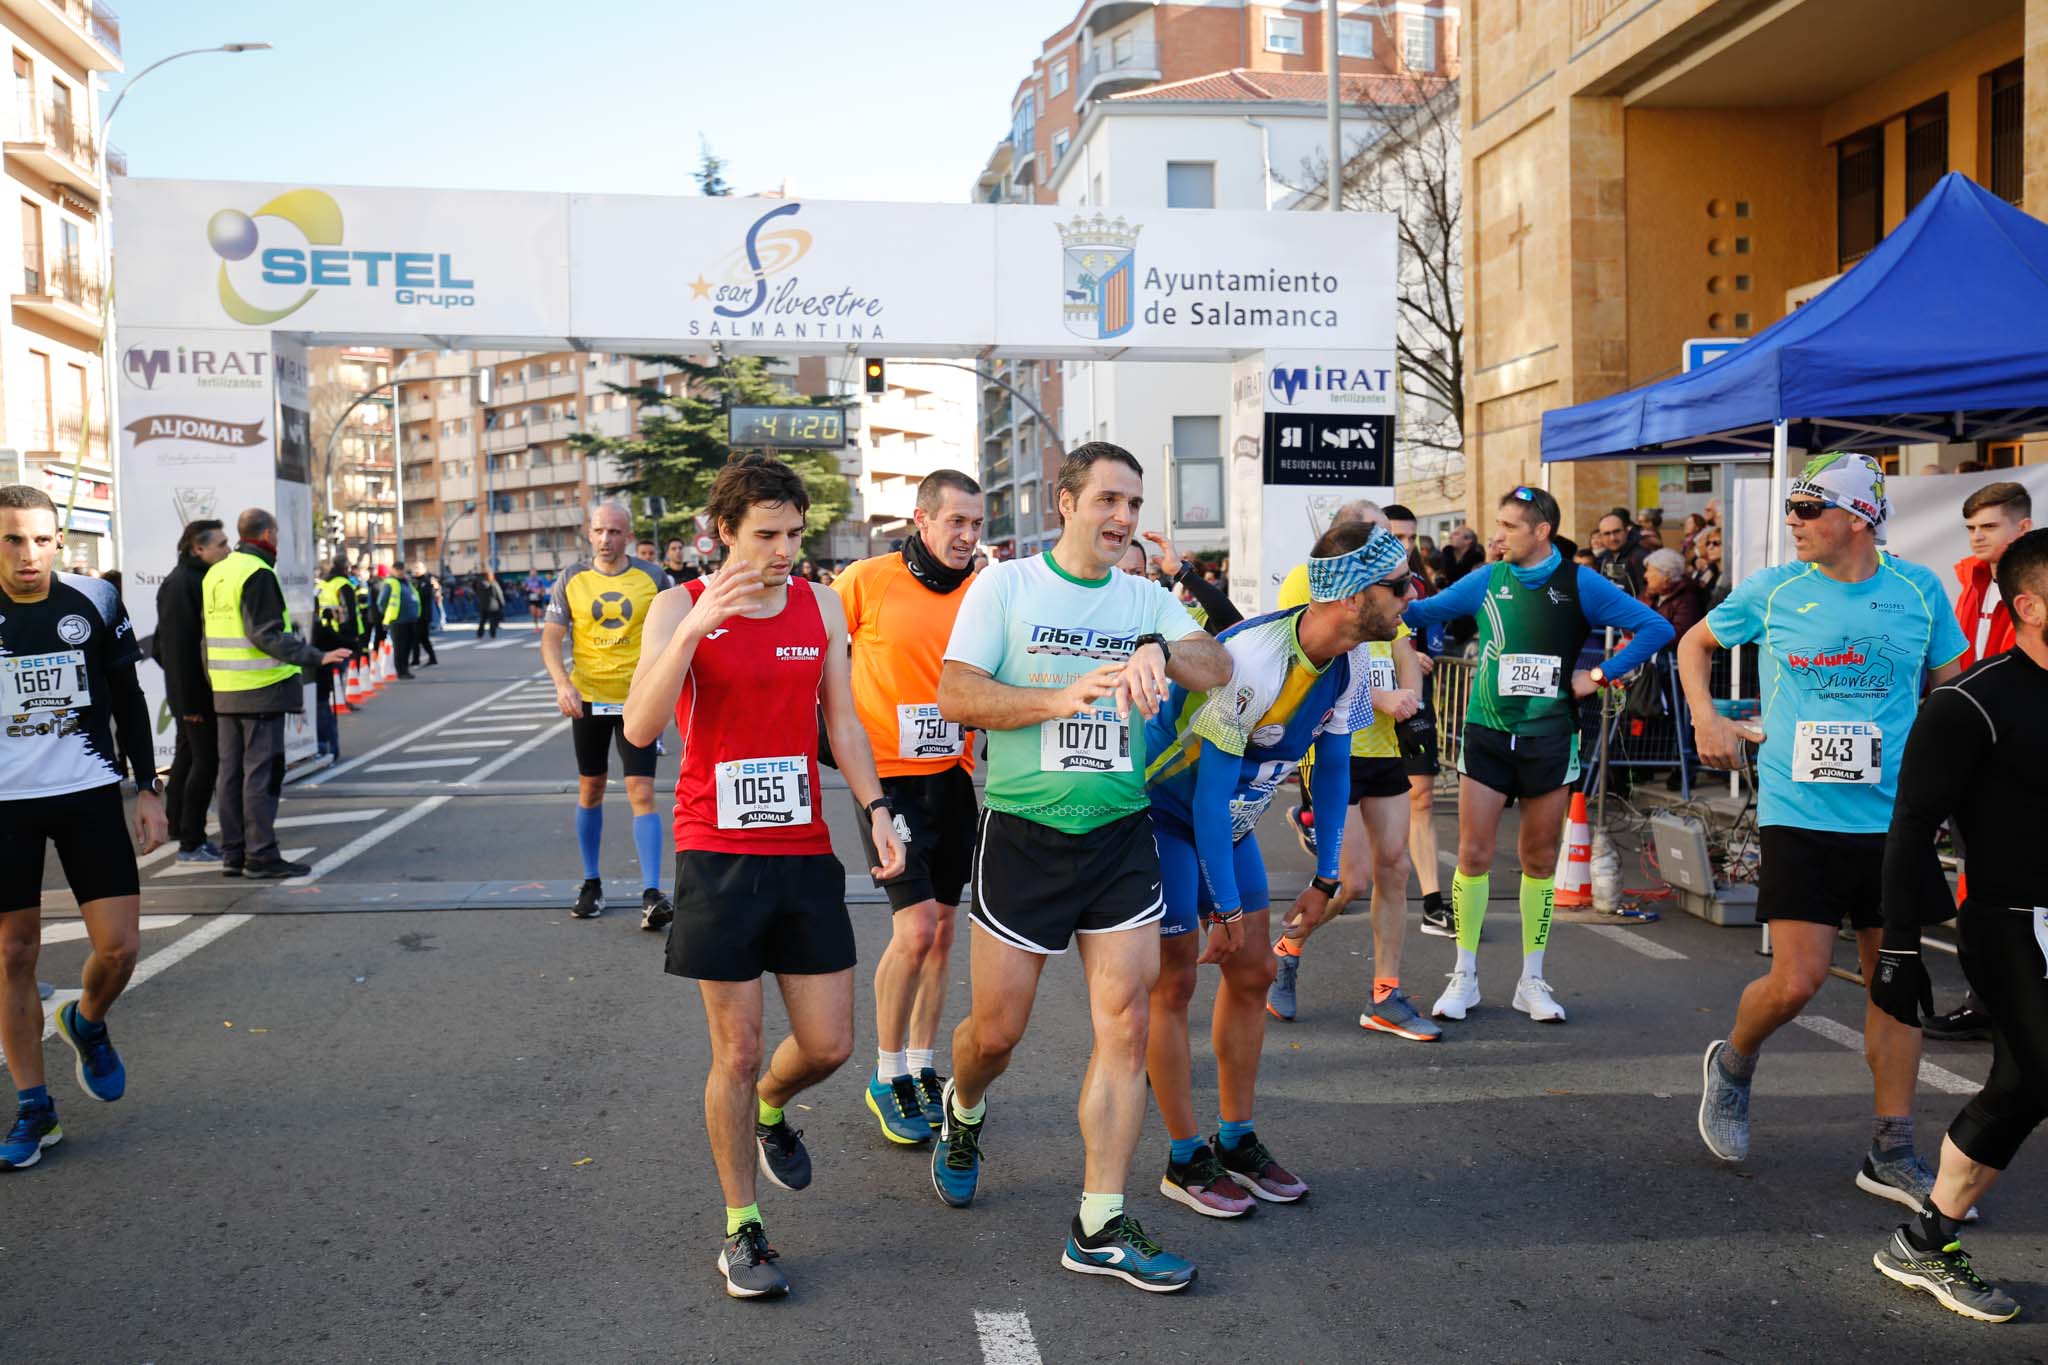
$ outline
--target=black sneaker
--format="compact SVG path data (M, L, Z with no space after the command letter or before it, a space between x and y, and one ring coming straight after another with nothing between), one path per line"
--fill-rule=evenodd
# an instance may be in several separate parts
M760 1170L767 1178L780 1187L790 1191L801 1191L811 1183L812 1173L811 1161L801 1140L802 1132L789 1127L785 1119L771 1125L756 1123Z
M2014 1299L1980 1279L1958 1241L1952 1241L1939 1251L1921 1251L1907 1238L1908 1227L1902 1225L1873 1257L1875 1268L1892 1280L1929 1293L1944 1306L1961 1315L1981 1322L2006 1322L2018 1314L2019 1306Z
M279 857L270 859L251 859L245 862L239 874L251 879L282 879L305 876L311 872L311 866ZM236 876L224 867L224 874Z
M1945 1042L1987 1040L1991 1037L1991 1021L1988 1015L1978 1007L1972 997L1955 1009L1945 1014L1923 1018L1923 1034L1926 1038Z
M749 1221L724 1242L716 1264L726 1281L726 1293L735 1298L775 1297L786 1294L790 1287L786 1277L773 1265L779 1256L768 1243L761 1223Z
M220 870L222 876L239 878L244 875L244 864L240 861L223 861Z
M652 932L664 929L672 922L674 915L673 908L668 898L656 888L648 888L643 891L641 929Z
M591 878L583 881L580 887L577 899L570 912L576 918L595 918L602 914L605 904L601 879Z
M920 1069L915 1078L923 1110L935 1133L941 1128L943 1119L942 1096L946 1078L940 1075L931 1067Z
M1448 906L1432 908L1426 905L1422 911L1420 928L1422 933L1442 937L1455 938L1455 926L1452 912Z

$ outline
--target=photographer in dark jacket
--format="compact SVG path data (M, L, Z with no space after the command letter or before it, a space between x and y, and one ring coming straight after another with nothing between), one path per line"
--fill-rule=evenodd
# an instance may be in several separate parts
M218 768L217 728L211 687L206 673L203 646L202 580L208 568L229 553L229 543L219 520L195 520L186 525L177 544L178 564L161 582L156 599L158 622L152 646L154 658L165 674L168 706L176 725L175 752L164 800L167 824L180 845L176 857L179 862L219 862L220 850L205 838L206 817L213 797Z

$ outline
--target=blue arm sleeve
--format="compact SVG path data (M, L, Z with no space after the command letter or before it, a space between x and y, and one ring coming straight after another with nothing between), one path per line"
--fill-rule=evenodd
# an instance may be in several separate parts
M1350 735L1326 732L1315 741L1315 758L1311 778L1312 807L1319 813L1316 827L1317 875L1334 881L1340 877L1343 839L1348 820L1341 818L1329 825L1319 816L1324 811L1346 812L1350 803Z
M1197 767L1191 810L1199 868L1217 913L1226 915L1241 908L1241 895L1236 882L1230 804L1244 760L1206 743Z
M1466 574L1441 592L1411 604L1403 614L1403 621L1419 633L1423 627L1477 614L1484 601L1490 574L1485 567Z
M1589 622L1597 627L1609 626L1634 632L1634 637L1627 646L1610 658L1605 665L1607 673L1615 677L1625 676L1648 662L1653 655L1670 644L1674 637L1672 625L1648 606L1625 594L1613 583L1590 568L1580 565L1578 583L1582 610Z

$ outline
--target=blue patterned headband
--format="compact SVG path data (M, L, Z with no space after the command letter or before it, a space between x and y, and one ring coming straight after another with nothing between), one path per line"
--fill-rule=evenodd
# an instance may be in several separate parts
M1337 601L1351 596L1388 579L1408 564L1407 551L1400 541L1383 527L1373 527L1365 541L1356 550L1326 558L1311 558L1307 565L1311 599L1317 602Z

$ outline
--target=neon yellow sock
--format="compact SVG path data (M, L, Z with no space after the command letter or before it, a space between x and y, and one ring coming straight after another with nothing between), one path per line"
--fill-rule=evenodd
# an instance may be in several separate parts
M772 1126L781 1122L784 1116L784 1109L769 1105L764 1099L760 1099L757 1094L758 1122L763 1125Z
M1490 892L1490 873L1469 877L1460 871L1454 873L1452 884L1452 900L1460 967L1469 970L1476 966L1476 951L1480 941L1481 929Z
M1542 977L1544 953L1552 921L1554 904L1554 878L1532 878L1525 873L1521 876L1519 897L1525 958L1523 973L1524 977Z
M741 1208L726 1207L726 1233L728 1237L735 1235L743 1225L749 1222L760 1223L761 1217L758 1202Z
M1113 1194L1084 1192L1081 1200L1079 1216L1083 1234L1093 1236L1123 1212L1124 1197L1121 1193Z

